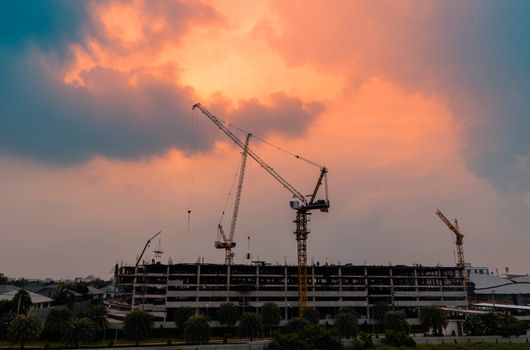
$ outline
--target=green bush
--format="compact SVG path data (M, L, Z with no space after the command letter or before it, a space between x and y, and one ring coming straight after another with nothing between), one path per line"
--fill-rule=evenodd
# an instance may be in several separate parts
M402 347L400 346L410 347L414 347L416 344L414 340L408 333L404 332L389 330L385 332L385 336L384 343L391 346Z

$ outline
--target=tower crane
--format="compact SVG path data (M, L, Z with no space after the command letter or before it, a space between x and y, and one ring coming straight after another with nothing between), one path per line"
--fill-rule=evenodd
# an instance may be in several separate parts
M296 200L290 201L290 207L296 211L296 218L294 222L296 226L295 232L297 244L298 303L300 316L307 306L307 237L310 232L307 227L308 217L314 209L323 212L328 212L330 205L328 198L327 183L327 177L328 169L324 166L319 165L304 158L299 156L294 157L304 160L320 168L320 174L314 189L311 195L304 196L269 165L264 161L247 145L247 154L252 158L266 171L286 189L291 193ZM245 149L245 144L226 126L224 122L217 118L199 103L192 106L192 110L198 109L241 148ZM319 189L324 184L325 194L325 199L316 199Z
M234 253L233 255L232 249L237 245L234 241L234 235L238 214L239 207L243 185L244 176L246 167L247 158L249 141L252 134L247 134L245 143L243 148L241 166L240 165L238 184L236 192L234 207L231 221L229 234L227 239L222 226L220 222L218 225L218 234L222 237L223 241L216 241L214 246L218 249L225 249L225 265L232 265Z
M460 231L457 219L454 219L454 222L452 222L437 208L436 213L440 218L447 226L456 236L457 263L457 266L460 271L461 277L463 281L464 289L467 290L467 275L465 265L464 253L463 248L463 239L464 235Z

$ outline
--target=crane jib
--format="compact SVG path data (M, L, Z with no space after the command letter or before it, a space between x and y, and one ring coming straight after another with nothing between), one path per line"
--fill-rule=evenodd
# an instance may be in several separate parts
M307 198L297 190L286 180L264 161L249 147L247 150L248 155L250 156L261 166L279 182L284 187L290 192L305 205L309 205L308 204ZM244 143L232 132L226 127L224 123L212 114L198 102L192 108L193 109L197 108L213 122L242 149L246 149Z

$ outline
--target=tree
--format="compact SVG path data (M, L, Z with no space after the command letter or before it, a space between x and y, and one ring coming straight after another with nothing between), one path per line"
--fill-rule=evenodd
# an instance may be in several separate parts
M70 289L69 289L67 284L60 284L57 291L54 295L53 298L59 305L66 305L66 306L69 310L73 310L74 305L76 300L76 296L74 292Z
M221 325L226 325L227 328L231 327L235 325L239 318L239 311L237 307L232 303L227 302L220 305L220 307L217 312L217 319Z
M272 302L269 302L262 305L260 312L263 322L264 326L268 327L269 331L269 337L271 334L271 330L273 326L277 326L280 323L281 317L280 309L277 304Z
M64 307L56 307L51 309L45 322L44 327L44 332L55 338L59 338L63 336L66 332L72 321L73 316L71 311Z
M518 336L526 334L528 327L526 323L517 319L512 315L506 314L498 315L498 334L504 337L514 336Z
M64 344L74 345L75 349L79 348L79 344L90 340L93 338L95 331L95 325L90 319L86 318L75 318L70 324L65 333L64 340Z
M415 342L409 334L411 330L411 326L407 321L406 316L403 312L399 311L388 311L385 315L384 321L385 329L385 340L384 340L387 345L399 347L402 346L414 346Z
M410 333L411 327L407 321L406 315L401 311L389 311L385 314L384 321L385 327L385 331L389 330L390 331L402 332L408 334Z
M292 332L282 332L275 335L272 341L265 349L270 350L320 350L324 349L329 350L342 350L343 347L337 334L334 329L326 329L325 327L317 325L312 325L304 319L303 322L298 322L297 325L306 325L302 328L299 328Z
M0 273L0 285L4 285L7 284L8 280L8 278L2 273Z
M314 308L306 308L303 312L302 317L307 320L307 321L313 325L317 325L319 323L320 317L320 313Z
M243 337L248 337L252 341L263 334L263 323L262 318L259 314L255 313L243 313L240 319L239 326L239 334Z
M385 303L379 302L374 305L373 310L373 316L374 320L380 323L384 323L385 314L390 310L390 306L389 305Z
M183 333L185 328L186 321L194 314L194 312L191 308L187 307L180 307L175 310L174 314L175 318L175 323L179 332Z
M12 300L12 306L13 310L17 315L20 314L27 315L32 304L31 298L29 294L26 290L22 289L20 289L15 295L13 299Z
M334 326L335 326L341 337L349 339L351 336L356 337L358 333L358 323L357 318L355 312L348 310L342 310L337 314Z
M97 331L102 331L106 329L107 323L107 311L104 305L100 303L99 304L95 304L91 305L89 310L88 311L87 316L94 324L96 332Z
M150 335L154 325L154 321L152 316L148 313L142 310L135 310L128 313L125 317L123 323L123 331L126 337L130 339L134 339L137 346L138 346L141 339L145 339Z
M41 333L42 329L42 325L40 321L36 318L32 316L20 315L11 323L8 329L7 336L8 340L20 343L20 348L23 349L26 342L33 340L38 339Z
M478 316L467 316L464 322L463 327L465 334L471 336L480 336L487 335L487 329L482 317Z
M308 328L311 324L305 318L301 318L297 317L299 318L294 318L288 321L284 328L283 329L283 333L296 333Z
M210 336L210 328L207 317L202 315L193 315L186 321L184 329L184 335L187 342L195 342L201 344L208 343Z
M440 336L443 335L443 329L447 328L448 322L448 317L447 312L435 306L429 306L421 309L420 312L420 322L427 332L431 329L433 330L433 334Z

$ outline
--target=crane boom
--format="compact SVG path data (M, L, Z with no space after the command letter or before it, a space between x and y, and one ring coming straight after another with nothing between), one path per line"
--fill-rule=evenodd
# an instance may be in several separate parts
M145 245L141 253L136 262L135 266L138 266L147 248L153 239L157 237L163 231L160 231L157 233L148 240Z
M249 148L244 146L243 142L233 133L226 127L225 123L213 115L198 103L193 106L192 110L197 108L238 145L242 148L263 168L271 175L299 201L291 201L290 205L292 209L296 210L296 218L294 221L296 228L295 232L297 244L297 256L298 262L297 266L298 292L298 303L300 317L307 306L308 301L307 294L307 282L307 238L309 231L307 226L309 211L318 209L323 212L327 212L329 208L329 202L327 194L327 177L328 169L297 155L293 155L298 159L302 159L320 168L320 174L316 185L311 195L309 200L297 190L254 152ZM325 187L325 199L315 200L319 189L324 181ZM216 242L216 246L221 246L220 242Z
M252 157L256 162L268 172L290 192L304 204L308 204L306 197L298 191L288 182L270 166L264 161L251 149L247 148L248 155ZM226 127L224 123L212 114L199 103L196 103L192 108L193 109L197 108L205 115L225 133L235 143L240 147L244 149L245 147L243 142L232 132Z

